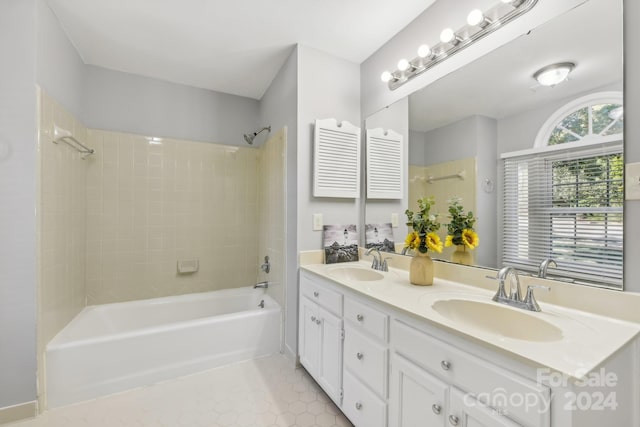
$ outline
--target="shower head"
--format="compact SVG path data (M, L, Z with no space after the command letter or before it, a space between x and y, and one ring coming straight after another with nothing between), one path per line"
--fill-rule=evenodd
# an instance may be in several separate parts
M253 145L253 142L256 136L260 133L266 130L269 132L271 131L271 126L267 126L265 127L264 127L260 130L251 134L252 135L246 134L244 134L244 139L249 145Z

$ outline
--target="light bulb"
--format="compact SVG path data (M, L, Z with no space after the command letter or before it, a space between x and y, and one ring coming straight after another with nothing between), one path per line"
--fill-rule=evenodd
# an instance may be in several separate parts
M430 47L428 45L424 44L420 46L419 47L417 53L420 58L425 58L431 56L432 52Z
M440 37L441 42L445 43L449 43L455 40L455 35L454 31L450 28L446 28L441 32Z
M409 61L405 59L401 59L398 63L397 66L400 71L406 71L409 67L410 66Z
M502 3L508 4L513 2L513 0L502 0Z
M381 78L382 82L386 83L390 81L393 77L391 73L389 71L385 71L381 74Z
M470 12L467 18L467 21L468 25L473 26L477 26L483 23L485 19L484 15L481 10L477 9L475 9Z

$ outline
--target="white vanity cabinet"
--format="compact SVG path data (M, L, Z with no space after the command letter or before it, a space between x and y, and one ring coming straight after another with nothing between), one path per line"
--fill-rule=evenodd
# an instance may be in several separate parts
M342 348L343 344L342 293L323 285L322 280L301 273L301 291L299 315L299 352L300 362L336 404L341 405L342 375Z
M356 426L377 427L385 427L387 423L388 360L388 314L374 308L367 304L362 300L353 296L345 296L344 303L344 327L345 331L344 348L344 382L343 387L344 391L343 410L347 416Z
M467 427L476 426L492 427L507 426L548 427L550 423L549 403L551 398L550 389L497 366L446 343L396 318L391 324L391 345L393 353L391 363L390 427L411 427L415 419L422 417L437 418L433 425L447 425ZM411 393L421 394L423 398L417 400Z

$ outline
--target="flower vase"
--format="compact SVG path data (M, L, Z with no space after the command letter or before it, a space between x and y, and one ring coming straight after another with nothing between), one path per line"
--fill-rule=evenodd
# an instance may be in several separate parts
M410 265L410 283L422 286L428 286L433 284L433 262L428 253L422 253L417 251L415 256L412 259Z
M466 245L457 245L456 250L452 253L451 257L451 261L455 263L466 265L473 265L473 255L469 249L468 251Z

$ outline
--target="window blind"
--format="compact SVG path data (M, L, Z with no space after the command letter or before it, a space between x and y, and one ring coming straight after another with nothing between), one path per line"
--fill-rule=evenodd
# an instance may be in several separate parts
M504 163L503 222L503 264L534 272L544 258L554 258L558 265L556 274L585 282L621 289L623 270L623 207L624 199L622 142L611 145L561 151L557 153L549 152L506 158Z

